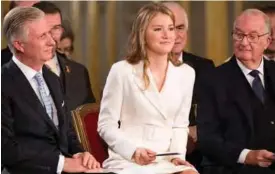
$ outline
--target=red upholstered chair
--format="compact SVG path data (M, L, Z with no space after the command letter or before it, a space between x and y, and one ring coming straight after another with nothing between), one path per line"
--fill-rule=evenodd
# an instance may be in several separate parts
M88 103L90 104L85 104L80 106L76 109L72 111L73 119L73 123L77 133L78 138L82 145L86 152L87 151L88 151L102 164L103 161L108 157L107 144L102 140L97 131L97 125L99 113L99 105L95 103Z

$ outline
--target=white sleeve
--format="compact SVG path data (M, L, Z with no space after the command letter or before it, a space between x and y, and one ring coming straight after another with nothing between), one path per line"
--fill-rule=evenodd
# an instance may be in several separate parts
M59 159L57 169L57 174L61 174L63 170L65 159L66 158L62 155L59 155Z
M121 62L113 65L109 73L104 89L100 107L100 112L98 122L98 130L99 134L105 141L108 145L110 149L117 153L126 159L131 160L132 157L137 147L134 143L130 142L124 134L118 127L118 121L120 120L122 104L123 104L123 76L121 73L123 67L117 65L121 65Z
M240 163L244 164L247 154L252 150L247 149L243 149L239 156L239 157L237 162Z

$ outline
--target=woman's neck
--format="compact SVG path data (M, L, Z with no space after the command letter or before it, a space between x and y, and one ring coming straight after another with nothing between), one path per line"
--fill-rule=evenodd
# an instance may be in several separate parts
M150 70L156 72L156 71L158 72L162 72L166 71L168 63L168 54L161 55L151 54L152 55L148 55L148 59L150 63L149 66Z

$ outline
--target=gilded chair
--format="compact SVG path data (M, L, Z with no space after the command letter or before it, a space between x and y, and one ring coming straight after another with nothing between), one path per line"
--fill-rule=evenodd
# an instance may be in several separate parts
M107 144L102 140L97 131L97 125L99 113L99 105L95 103L89 103L80 106L76 108L76 109L72 111L73 121L74 127L75 127L78 138L82 145L85 151L88 151L102 164L103 161L108 157Z

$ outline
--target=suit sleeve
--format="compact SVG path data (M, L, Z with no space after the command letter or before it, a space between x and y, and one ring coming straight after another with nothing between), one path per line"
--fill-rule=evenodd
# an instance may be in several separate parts
M121 63L118 63L113 65L108 75L103 94L98 122L98 130L99 134L105 141L108 144L109 148L123 157L128 160L131 160L132 156L137 148L135 144L132 143L118 127L118 121L120 120L121 110L123 102L123 74L121 74L122 67L118 66Z
M170 149L168 149L172 152L179 152L183 154L179 157L184 160L185 160L187 142L189 129L188 130L189 120L189 114L191 105L193 90L195 78L195 72L193 69L189 68L187 69L189 70L186 74L185 84L186 86L183 97L183 100L178 113L174 120L173 127L173 135L171 141Z
M217 83L218 79L216 70L210 74L212 74L211 80L203 86L204 91L201 99L202 101L200 106L198 109L198 115L197 119L198 123L198 143L199 147L203 154L205 156L212 161L226 165L235 165L237 162L239 156L244 147L242 147L238 144L229 140L225 140L223 137L224 130L223 132L224 126L222 116L220 110L224 110L228 105L226 102L225 91L224 87Z
M59 158L59 153L50 151L40 152L35 151L25 145L20 144L17 140L18 137L16 135L13 128L14 119L13 110L13 102L11 98L2 92L1 95L1 125L1 147L2 155L1 153L2 164L8 167L16 166L18 168L22 167L27 172L28 170L33 171L37 171L37 173L56 173L57 166Z
M69 114L67 115L68 119L68 132L67 132L69 147L69 153L73 155L80 152L84 152L84 151L81 144L80 143L78 139L74 128L72 122L72 116Z

